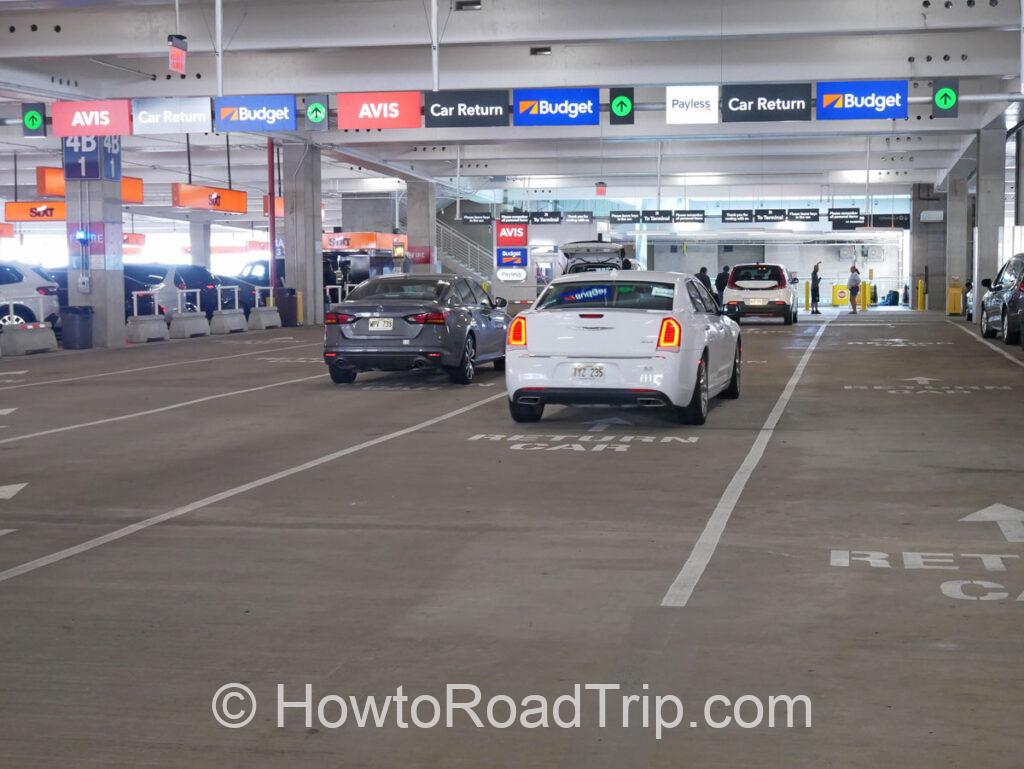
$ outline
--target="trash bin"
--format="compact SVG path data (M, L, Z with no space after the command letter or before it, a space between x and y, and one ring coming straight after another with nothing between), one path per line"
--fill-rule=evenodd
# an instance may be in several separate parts
M62 340L64 349L89 349L93 348L92 329L93 308L89 306L70 306L61 309Z
M275 290L275 301L281 321L283 327L294 327L298 326L298 304L296 294L296 290L292 288L279 288Z

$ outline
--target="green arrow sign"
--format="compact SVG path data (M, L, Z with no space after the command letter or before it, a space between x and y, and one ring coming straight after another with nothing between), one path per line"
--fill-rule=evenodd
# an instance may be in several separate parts
M37 130L42 124L43 120L42 115L37 111L33 110L28 112L24 115L23 122L25 127L33 131Z
M306 117L310 122L318 124L324 121L327 113L324 105L317 102L315 102L308 105L306 111Z
M631 112L633 105L632 100L626 96L617 96L611 103L612 112L617 116L621 117L627 115Z
M946 78L933 80L932 85L933 90L932 99L932 118L958 118L960 84L958 79Z
M941 109L951 109L958 103L958 96L955 90L949 87L938 90L934 95L934 100L936 105Z
M633 88L610 88L609 93L609 122L613 125L634 124L634 113L635 105Z
M40 103L26 103L21 105L22 112L23 134L24 137L45 137L47 133L47 128L45 120L45 105Z

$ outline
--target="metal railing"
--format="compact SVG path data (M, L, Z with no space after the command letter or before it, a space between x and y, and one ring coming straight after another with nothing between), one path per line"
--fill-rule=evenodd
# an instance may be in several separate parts
M328 304L337 304L341 302L346 298L348 294L356 284L352 283L343 283L345 284L327 285L324 286L325 294L325 298Z
M274 307L272 288L270 287L257 286L254 288L255 302L255 307L258 308L262 306L269 307ZM267 292L267 301L261 306L261 300L262 292Z
M152 290L131 291L132 301L132 317L140 317L139 310L138 300L140 296L148 296L152 298L151 306L152 310L151 316L155 316L159 315L159 307L156 298L156 291Z
M15 306L22 306L34 311L36 316L36 322L41 323L45 321L44 315L45 311L44 301L46 297L37 294L20 298L15 297L3 302L8 311L2 316L4 325L14 325L13 319L21 316L15 312ZM27 321L23 317L21 321Z
M440 221L436 221L436 237L438 249L442 258L446 258L472 272L482 279L490 279L494 260L493 253L459 233L453 228Z
M196 313L201 311L201 289L177 289L177 313L182 314L189 312ZM191 294L195 294L195 302L192 310L186 310L183 306L183 297Z
M239 286L227 286L219 285L216 287L217 299L217 306L218 310L222 310L227 309L236 310L240 309L239 290ZM233 305L229 308L224 308L224 300L222 295L222 291L228 291L233 292Z

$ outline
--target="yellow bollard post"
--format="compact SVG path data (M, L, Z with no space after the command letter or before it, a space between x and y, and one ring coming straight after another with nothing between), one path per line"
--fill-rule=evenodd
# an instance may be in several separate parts
M296 322L298 326L303 326L303 294L301 290L296 290L296 297L297 315Z
M923 279L919 279L917 287L917 311L925 311L925 283Z
M867 281L862 282L859 298L860 309L864 311L868 310L870 303L870 296L871 286Z
M810 280L805 282L804 310L809 312L811 308L810 297L811 291L810 284Z

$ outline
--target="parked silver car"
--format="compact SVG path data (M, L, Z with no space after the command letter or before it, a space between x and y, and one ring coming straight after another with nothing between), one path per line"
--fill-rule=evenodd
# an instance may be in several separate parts
M506 299L495 298L476 281L454 275L393 275L369 279L351 291L345 301L332 306L325 315L325 362L335 383L352 383L359 371L376 370L390 371L435 368L446 369L455 383L471 384L478 363L491 361L499 371L504 369L506 335L509 322Z
M0 262L0 324L9 325L46 321L55 326L59 323L58 283L39 266L17 262Z

